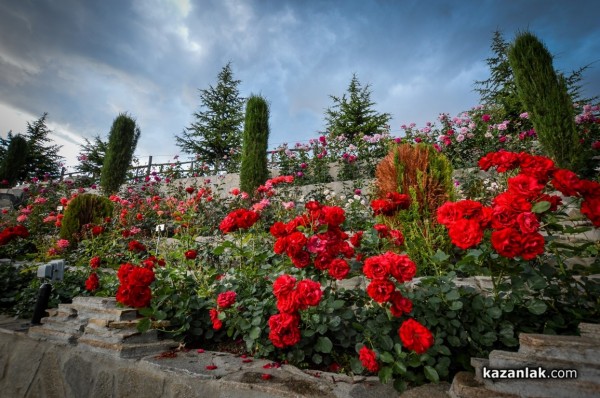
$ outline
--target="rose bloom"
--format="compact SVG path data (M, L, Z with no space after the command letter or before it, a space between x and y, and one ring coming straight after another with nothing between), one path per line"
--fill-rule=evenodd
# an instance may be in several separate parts
M197 258L197 251L192 249L188 250L184 253L186 259L191 260L193 260Z
M57 246L62 249L64 249L68 248L70 244L69 240L63 239L59 239L57 242Z
M596 228L600 228L600 197L595 197L591 196L585 198L582 203L580 211L584 215L589 219Z
M523 246L521 256L524 260L531 260L544 253L545 249L545 241L544 237L540 234L536 232L523 236Z
M217 298L217 305L221 308L225 309L230 307L235 303L237 294L233 291L225 291L227 292L220 293Z
M379 371L379 366L377 362L375 352L369 349L364 345L359 351L359 359L362 363L363 367L369 371L374 373Z
M520 213L517 217L517 223L520 229L523 234L528 234L533 233L538 231L540 224L538 219L535 213L529 212Z
M134 267L129 274L127 279L127 283L132 286L149 286L155 279L155 275L153 271L149 269L141 267Z
M299 316L296 314L280 313L282 314L276 314L270 317L268 322L270 330L269 337L275 347L284 348L287 346L292 346L300 341L301 337L299 326Z
M395 291L391 295L390 304L391 304L390 309L391 312L394 317L400 317L404 314L409 314L412 310L413 304L411 300L402 296L401 292Z
M451 226L449 230L449 236L453 244L464 250L474 246L480 243L483 237L483 232L478 221L470 219L460 219Z
M306 279L299 282L296 289L296 296L295 298L299 309L305 309L311 306L317 306L321 300L322 294L321 287L320 283L313 281L309 279Z
M213 324L213 328L214 330L218 330L222 328L222 321L219 319L218 318L219 312L215 309L211 309L209 310L209 314L212 324Z
M89 263L91 268L94 269L98 268L101 264L101 258L97 256L96 256L92 258L91 258Z
M447 202L440 206L437 210L437 222L445 226L449 227L457 221L463 217L463 215L459 207L453 202Z
M569 170L563 169L557 169L553 174L551 182L554 187L566 196L574 196L578 194L579 188L581 181L575 173Z
M387 258L383 255L378 255L366 259L363 266L363 273L370 279L376 280L379 279L386 279L389 274L389 263Z
M87 280L85 282L85 286L86 290L90 291L94 291L98 289L99 287L99 279L96 273L91 273Z
M278 298L284 295L288 295L294 290L296 282L296 278L287 274L283 274L276 279L273 284L273 291L274 295Z
M367 292L370 297L375 301L379 303L383 303L389 301L395 289L394 285L391 281L387 280L375 279L367 286Z
M423 354L433 345L434 341L433 336L427 328L415 320L411 318L402 323L398 331L399 336L402 342L405 347L414 351L418 354Z
M408 255L404 254L399 254L391 252L388 252L384 255L387 257L389 265L389 271L394 278L399 282L402 283L410 281L416 274L416 264L410 259Z
M523 245L522 236L515 228L505 228L500 230L492 232L491 241L493 248L501 255L508 258L513 258L521 254Z
M329 275L335 279L340 280L344 279L350 271L350 267L346 260L337 258L333 260L329 263L328 270Z
M101 226L93 226L92 229L92 235L97 236L101 234L104 230L105 229Z

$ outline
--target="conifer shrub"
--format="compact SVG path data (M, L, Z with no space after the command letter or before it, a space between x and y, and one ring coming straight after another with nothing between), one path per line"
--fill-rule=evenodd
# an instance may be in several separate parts
M268 178L269 174L267 166L267 151L269 132L269 107L267 102L263 97L256 95L252 95L248 100L246 107L246 112L243 137L240 178L240 189L245 192L252 194L261 185L265 183Z
M125 182L128 168L130 167L134 152L141 132L134 119L123 112L116 117L109 133L108 144L102 169L100 183L103 190L107 195L117 193L124 182Z
M22 135L17 135L11 138L6 154L0 165L0 180L7 180L9 188L13 186L17 183L22 172L23 167L26 165L28 150L28 144L26 139Z
M509 48L508 57L513 73L518 95L528 113L544 152L555 161L558 167L579 171L582 161L581 156L583 147L580 145L574 118L573 100L569 94L565 77L561 74L556 73L553 66L552 56L543 43L534 35L528 32L524 32L517 35L513 43Z
M378 165L376 170L375 195L382 199L386 197L388 193L396 192L409 195L411 199L410 207L391 216L383 216L383 222L390 227L401 230L405 238L405 248L410 257L416 262L421 273L425 274L438 273L443 270L435 270L436 262L432 259L438 249L446 252L451 249L450 241L443 227L436 220L436 209L448 201L453 201L455 197L452 175L453 170L450 161L442 154L437 152L430 144L416 144L402 143L393 147L388 154Z
M76 242L80 240L82 233L82 228L88 224L94 224L98 225L103 224L106 217L111 217L113 212L113 204L108 198L93 194L80 194L71 200L65 210L60 231L60 237L71 242Z

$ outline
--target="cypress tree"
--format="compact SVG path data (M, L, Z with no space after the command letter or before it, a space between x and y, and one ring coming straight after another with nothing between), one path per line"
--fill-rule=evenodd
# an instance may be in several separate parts
M15 185L19 180L23 173L23 169L27 162L28 144L26 139L22 135L11 136L5 155L0 165L0 180L8 182L8 186L11 187Z
M137 144L141 132L134 119L124 113L117 116L113 123L109 133L107 150L104 160L100 182L103 190L108 195L119 191L121 185L125 182L127 171L131 163Z
M269 132L269 107L267 102L263 97L256 95L251 95L247 102L243 138L240 178L240 189L245 192L251 193L268 179L267 156L267 151Z
M578 171L579 162L579 154L581 150L574 120L574 113L572 99L568 92L566 80L564 76L555 72L552 60L552 56L543 43L534 35L528 32L524 32L517 35L509 50L508 55L519 97L525 108L536 131L540 143L545 153L553 159L559 167Z

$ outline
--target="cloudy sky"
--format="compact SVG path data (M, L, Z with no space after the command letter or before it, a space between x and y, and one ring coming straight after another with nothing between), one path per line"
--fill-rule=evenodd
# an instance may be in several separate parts
M271 102L271 149L284 142L308 141L324 129L323 111L332 104L329 95L342 96L354 72L362 84L370 84L377 111L391 113L391 133L399 136L401 124L433 122L439 113L457 114L478 104L473 82L490 76L485 59L492 55L490 48L493 31L500 30L509 42L517 31L528 29L539 37L555 56L555 67L567 73L591 63L583 78L588 96L600 94L600 2L593 0L475 0L471 1L417 0L295 0L0 0L0 132L4 138L9 131L25 132L27 123L47 112L55 143L61 144L67 165L74 165L82 138L98 135L106 139L113 120L120 112L128 112L138 120L142 133L136 153L141 160L152 154L156 162L166 162L180 152L173 138L193 121L192 114L200 108L198 90L215 84L218 72L231 60L234 77L241 80L240 95L262 94Z

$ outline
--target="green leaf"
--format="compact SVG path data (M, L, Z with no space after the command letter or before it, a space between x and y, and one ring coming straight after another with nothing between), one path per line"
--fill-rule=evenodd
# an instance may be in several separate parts
M167 313L159 310L154 313L154 318L157 320L163 320L167 318Z
M460 299L460 294L458 290L457 289L453 289L448 292L445 297L446 297L446 300L450 301L454 301Z
M253 340L257 340L260 336L261 332L261 328L257 326L256 326L251 329L249 334L247 335Z
M542 201L535 203L532 207L531 211L534 213L542 213L546 211L551 208L551 203L547 201Z
M143 333L149 330L151 326L151 323L150 318L149 318L145 317L147 318L143 318L138 322L137 326L137 330L142 333Z
M339 309L343 308L346 304L347 303L343 300L336 300L331 304L331 308L335 309Z
M496 307L492 307L487 309L487 314L493 319L497 319L501 317L502 315L502 311L500 308Z
M433 367L429 366L425 366L424 369L424 373L427 379L435 383L439 382L439 376L437 372Z
M321 355L316 353L314 355L313 353L312 360L313 362L318 365L321 364L323 359Z
M407 371L407 369L403 362L397 361L392 366L394 373L401 375L404 375Z
M390 381L391 381L393 374L392 368L388 366L386 366L381 368L378 374L381 383L386 384Z
M359 359L355 357L354 357L350 360L350 364L352 372L356 374L360 374L362 373L364 369Z
M527 307L530 312L536 315L540 315L544 313L547 309L547 305L542 301L541 300L533 299L527 304Z
M380 354L379 358L382 362L387 363L392 363L394 362L394 358L392 354L386 351L384 351L384 352Z
M439 249L438 249L435 254L430 259L437 263L442 263L449 259L450 257L449 255Z
M394 342L393 341L389 335L382 335L378 340L379 343L382 349L386 351L390 351L392 350L394 346Z
M317 339L317 341L315 345L315 350L326 354L330 353L333 347L333 344L329 338L324 336L322 336Z
M464 302L456 300L458 301L454 301L450 304L449 308L451 311L455 311L459 310L463 308L463 303Z
M445 345L442 345L438 346L438 351L440 354L450 356L451 354L451 353L448 347L444 346Z
M147 308L142 308L138 310L138 313L143 316L146 317L152 317L154 313L154 311L152 308L146 307Z

